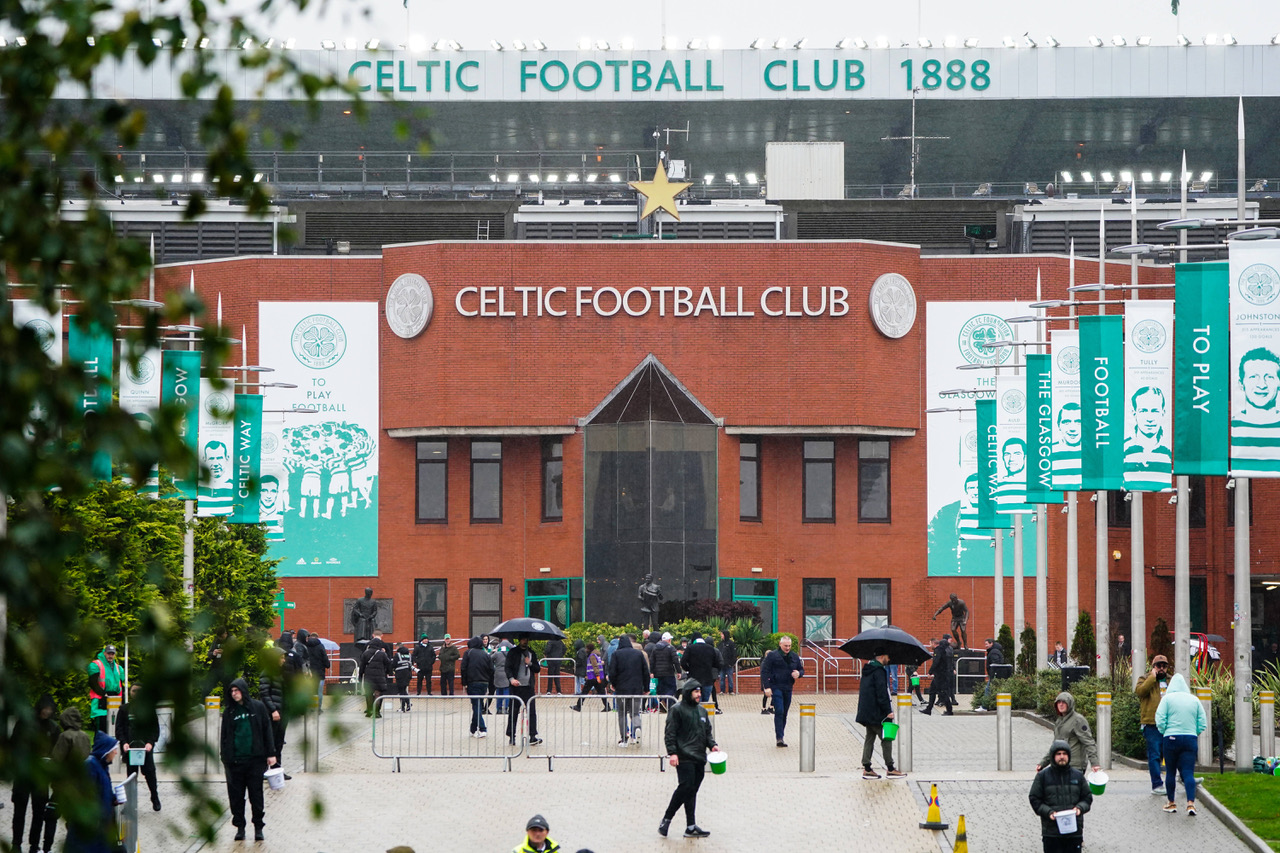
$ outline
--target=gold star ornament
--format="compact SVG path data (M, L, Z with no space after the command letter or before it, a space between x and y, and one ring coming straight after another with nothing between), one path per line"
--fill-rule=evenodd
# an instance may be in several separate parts
M640 181L629 182L629 186L645 196L646 201L641 218L646 218L660 209L667 211L679 222L680 218L674 198L693 184L689 182L672 182L668 181L664 163L657 167L653 180L648 182Z

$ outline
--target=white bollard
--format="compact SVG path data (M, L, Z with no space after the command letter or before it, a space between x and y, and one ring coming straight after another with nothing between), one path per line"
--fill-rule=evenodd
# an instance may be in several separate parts
M897 769L906 772L911 772L913 768L912 721L913 695L909 692L896 695L896 710L894 722L900 724L897 739Z
M1261 753L1264 757L1275 757L1275 693L1271 691L1259 691L1260 707L1260 727L1261 741L1260 745Z
M1096 720L1097 726L1096 739L1099 763L1102 769L1109 770L1112 766L1111 750L1112 738L1112 694L1108 692L1097 692L1096 697Z
M1011 693L998 693L996 699L997 770L1004 771L1012 770L1012 736Z
M218 756L220 745L220 730L219 719L221 707L221 698L216 696L206 696L205 701L205 728L204 737L206 749L204 761L204 775L211 774L210 764Z
M816 706L812 704L799 704L799 772L813 772L815 768L816 734Z
M1210 766L1213 762L1213 731L1212 692L1210 688L1204 687L1194 687L1198 699L1201 701L1209 723L1205 730L1198 736L1197 762L1198 766Z

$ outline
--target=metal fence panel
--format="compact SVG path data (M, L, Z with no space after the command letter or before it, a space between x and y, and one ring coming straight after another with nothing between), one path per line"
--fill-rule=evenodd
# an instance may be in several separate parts
M508 720L507 703L518 703L521 725L527 720L523 702L519 698L507 696L471 696L462 694L446 696L383 695L374 703L377 713L372 722L372 751L375 756L393 760L393 772L399 772L401 759L503 759L505 770L509 770L511 759L523 753L525 741L523 731L517 733L514 744L505 735ZM488 703L489 713L482 715L488 735L480 739L470 733L473 699ZM408 711L400 710L407 703Z
M528 758L545 758L551 771L555 759L646 759L658 761L660 770L665 770L666 751L664 738L665 716L652 710L654 697L647 695L609 695L611 709L605 712L599 705L599 696L592 694L584 697L566 696L538 696L535 701L538 719L538 736L544 740L535 754L531 749ZM572 710L581 700L581 710Z

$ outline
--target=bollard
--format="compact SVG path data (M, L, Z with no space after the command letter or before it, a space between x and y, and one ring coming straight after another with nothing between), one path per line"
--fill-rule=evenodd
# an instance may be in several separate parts
M912 772L913 768L912 714L913 706L911 693L897 694L895 720L899 725L897 752L897 769L906 772Z
M116 720L122 704L122 695L113 695L107 697L108 725L107 732L115 732Z
M706 711L712 730L712 736L714 739L715 735L716 712L714 702L709 701L700 703L702 708ZM615 700L615 709L617 704Z
M1096 740L1099 764L1102 769L1109 770L1112 766L1111 750L1112 738L1112 694L1108 692L1097 692L1096 697L1097 706L1096 711Z
M1195 687L1194 690L1197 697L1202 703L1209 724L1198 737L1197 744L1197 766L1207 766L1213 764L1213 754L1212 741L1213 733L1212 690L1206 687Z
M320 716L320 701L319 694L313 694L311 698L310 709L304 716L304 771L309 772L319 772L319 752L321 723Z
M799 768L800 772L813 772L815 768L816 734L816 706L812 704L799 704Z
M208 776L211 772L210 765L211 760L218 755L220 734L218 720L221 704L220 696L206 696L205 701L205 709L204 720L205 724L204 741L205 746L204 767L204 774Z
M1260 727L1261 741L1260 746L1261 754L1266 757L1275 756L1275 693L1271 691L1259 691L1260 711Z
M1011 693L998 693L996 699L997 771L1011 771L1013 762L1012 755L1012 720Z

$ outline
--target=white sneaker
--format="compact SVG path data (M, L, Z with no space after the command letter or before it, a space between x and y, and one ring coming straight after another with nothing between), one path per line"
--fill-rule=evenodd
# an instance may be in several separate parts
M479 739L487 738L487 731L482 730L476 733L476 737Z

